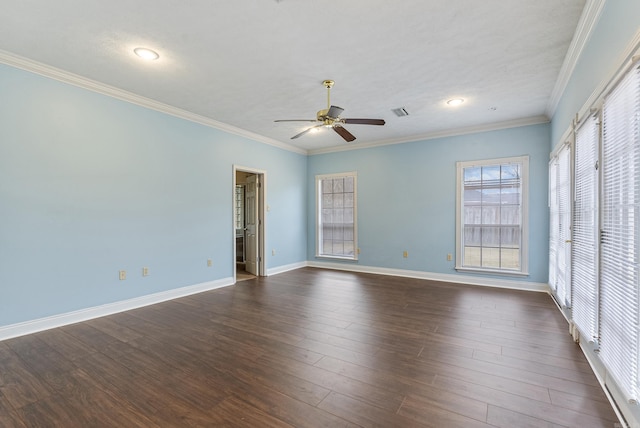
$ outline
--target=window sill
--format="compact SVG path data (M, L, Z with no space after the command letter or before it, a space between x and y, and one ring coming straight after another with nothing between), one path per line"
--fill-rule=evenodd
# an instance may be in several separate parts
M478 273L495 275L508 276L516 276L523 277L530 276L528 272L515 271L492 269L475 268L469 267L465 267L455 266L456 271L463 272Z
M349 257L351 256L344 256L324 255L316 254L315 258L330 259L338 260L351 261L358 261L358 260L357 256Z

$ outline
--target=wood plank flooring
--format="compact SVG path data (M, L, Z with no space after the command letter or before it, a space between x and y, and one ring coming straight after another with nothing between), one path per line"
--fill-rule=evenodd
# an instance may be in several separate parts
M413 279L306 268L273 276L244 281L230 287L77 324L0 342L0 427L372 427L614 427L618 420L578 347L571 340L566 323L547 294L440 283Z

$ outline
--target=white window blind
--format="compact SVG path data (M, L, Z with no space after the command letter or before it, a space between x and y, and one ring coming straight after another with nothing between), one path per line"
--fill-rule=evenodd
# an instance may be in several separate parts
M556 296L561 304L566 307L571 306L570 262L571 220L571 146L567 144L558 152L557 177L558 215L558 251L557 253Z
M583 335L593 341L597 340L598 289L597 285L598 273L598 219L597 215L598 179L597 162L599 155L599 128L598 118L594 116L589 116L586 121L577 131L575 145L574 190L574 201L572 240L572 319Z
M611 374L631 401L638 400L638 366L639 278L638 259L640 183L640 71L637 63L605 99L603 110L602 187L602 220L600 290L600 356Z
M570 251L569 242L571 238L571 203L570 199L571 173L571 149L569 144L565 144L551 160L549 166L549 199L550 221L549 266L549 284L560 305L564 307L570 306L571 301L570 292L571 288L569 275L570 269Z
M557 182L557 156L552 158L549 164L549 199L550 221L550 235L549 258L549 285L555 294L557 291L557 255L559 248L559 212L558 205Z
M334 175L322 175L316 177L317 201L317 256L357 260L356 197L356 173L346 173Z

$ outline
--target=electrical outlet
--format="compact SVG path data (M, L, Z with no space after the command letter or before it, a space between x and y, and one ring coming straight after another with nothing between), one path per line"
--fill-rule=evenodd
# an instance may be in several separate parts
M213 263L212 259L207 259L207 266L210 267L214 264Z
M119 280L126 280L126 270L120 270L119 273Z
M403 258L408 258L408 251L404 251L403 254Z
M447 261L452 261L452 254L447 254Z
M148 276L149 274L149 268L147 267L143 267L142 270L142 275L144 276Z
M357 250L357 254L360 254L361 253L360 248L357 248L356 252Z
M276 250L274 249L272 249L272 256L275 256L276 254Z

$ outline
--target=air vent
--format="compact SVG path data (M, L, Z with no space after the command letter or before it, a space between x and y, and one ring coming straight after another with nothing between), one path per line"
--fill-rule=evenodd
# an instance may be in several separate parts
M400 117L407 116L409 115L408 111L403 107L400 108L392 109L392 112L397 115L396 116Z

